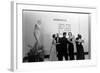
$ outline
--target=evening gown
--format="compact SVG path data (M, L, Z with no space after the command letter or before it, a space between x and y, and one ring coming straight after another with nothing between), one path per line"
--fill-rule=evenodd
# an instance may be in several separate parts
M68 40L71 41L71 42L69 42L68 46L69 58L70 60L74 60L74 44L72 43L72 39L72 38Z
M56 42L53 38L52 45L50 51L50 61L57 61L57 57L56 46Z
M77 40L76 44L77 54L77 58L76 56L77 60L83 60L84 58L84 49L82 43L83 42L78 42Z

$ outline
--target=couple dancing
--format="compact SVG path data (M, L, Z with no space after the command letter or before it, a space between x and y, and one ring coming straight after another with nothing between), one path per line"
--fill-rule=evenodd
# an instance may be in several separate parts
M70 60L74 60L74 44L73 46L74 37L73 37L71 32L68 33L68 37L69 36L67 40L66 35L66 31L65 33L64 31L63 36L61 39L57 33L57 37L56 38L54 33L52 37L52 39L53 37L51 50L50 53L51 51L50 56L50 60L53 61L58 61L56 60L62 61L64 56L65 60L68 60L68 54L70 58ZM69 48L70 48L70 49L69 50Z
M52 41L52 45L50 51L50 61L59 61L57 60L62 61L64 56L65 60L68 60L68 56L69 58L69 60L73 60L75 59L74 56L74 48L76 48L77 52L76 58L79 60L79 59L83 59L84 57L83 53L81 52L85 52L81 49L83 49L82 45L82 41L80 41L81 37L80 39L79 34L78 36L75 40L75 38L70 31L68 34L68 38L66 38L66 31L65 33L64 31L63 36L61 39L57 33L57 37L54 33L52 36L53 40Z

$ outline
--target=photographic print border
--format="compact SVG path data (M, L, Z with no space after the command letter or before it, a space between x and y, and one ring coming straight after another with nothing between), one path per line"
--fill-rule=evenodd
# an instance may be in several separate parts
M67 67L86 66L96 65L96 49L94 45L94 42L92 41L93 39L93 37L90 37L94 34L91 35L92 32L90 32L94 30L92 29L91 31L91 29L96 23L96 8L94 7L84 7L70 6L54 5L37 4L24 2L17 2L13 1L15 2L11 2L11 40L12 38L11 42L12 46L11 44L11 70L16 71L32 70L37 69L47 69L46 65L47 67L48 65L48 69L51 68L59 68L63 67L61 68L65 67L65 68ZM32 63L23 64L21 58L22 60L22 55L21 57L22 51L22 36L21 38L22 34L22 20L21 22L22 18L22 11L23 9L36 10L34 9L40 10L53 11L57 12L55 11L59 11L63 12L63 11L79 13L88 13L90 15L89 18L90 21L88 22L90 23L89 27L89 31L90 39L89 38L90 43L89 43L91 50L91 58L90 60L80 61L73 61L69 62L71 61L64 62L66 61L62 62L53 62L55 63L48 62L36 63L32 64Z

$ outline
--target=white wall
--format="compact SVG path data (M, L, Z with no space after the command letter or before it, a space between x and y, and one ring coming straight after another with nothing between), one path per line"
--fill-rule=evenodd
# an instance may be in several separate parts
M74 72L81 73L79 72L84 73L99 73L100 71L100 46L99 47L100 43L99 45L100 41L99 42L100 38L100 33L99 35L100 31L99 33L100 29L100 0L41 0L43 1L39 0L30 0L32 1L35 3L48 4L58 4L71 5L82 6L80 5L85 6L96 6L97 8L98 13L97 16L98 23L94 25L92 25L92 40L91 40L94 46L93 48L97 48L98 54L97 53L98 57L98 64L95 68L94 66L90 67L83 67L79 68L81 67L75 68L66 68L51 70L52 69L48 70L35 70L32 72L26 72L27 73L33 73L33 72L36 73L67 73L65 72L72 73L76 73ZM11 34L10 29L11 29L10 22L10 16L11 18L10 14L11 16L10 11L10 0L0 0L0 34L1 32L0 39L0 73L11 73L10 69L9 71L10 67L10 55L11 57L10 52L11 54L10 45L10 41L11 43L10 36L10 32ZM25 1L27 1L25 0L23 0ZM28 2L29 0L27 0Z

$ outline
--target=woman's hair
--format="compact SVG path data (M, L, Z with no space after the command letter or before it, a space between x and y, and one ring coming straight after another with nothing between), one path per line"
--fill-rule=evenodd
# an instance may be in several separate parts
M54 35L53 33L52 38L55 38L55 34Z
M72 37L72 32L68 32L68 36L70 33Z
M80 38L82 38L81 34L78 34L78 38L82 39Z

